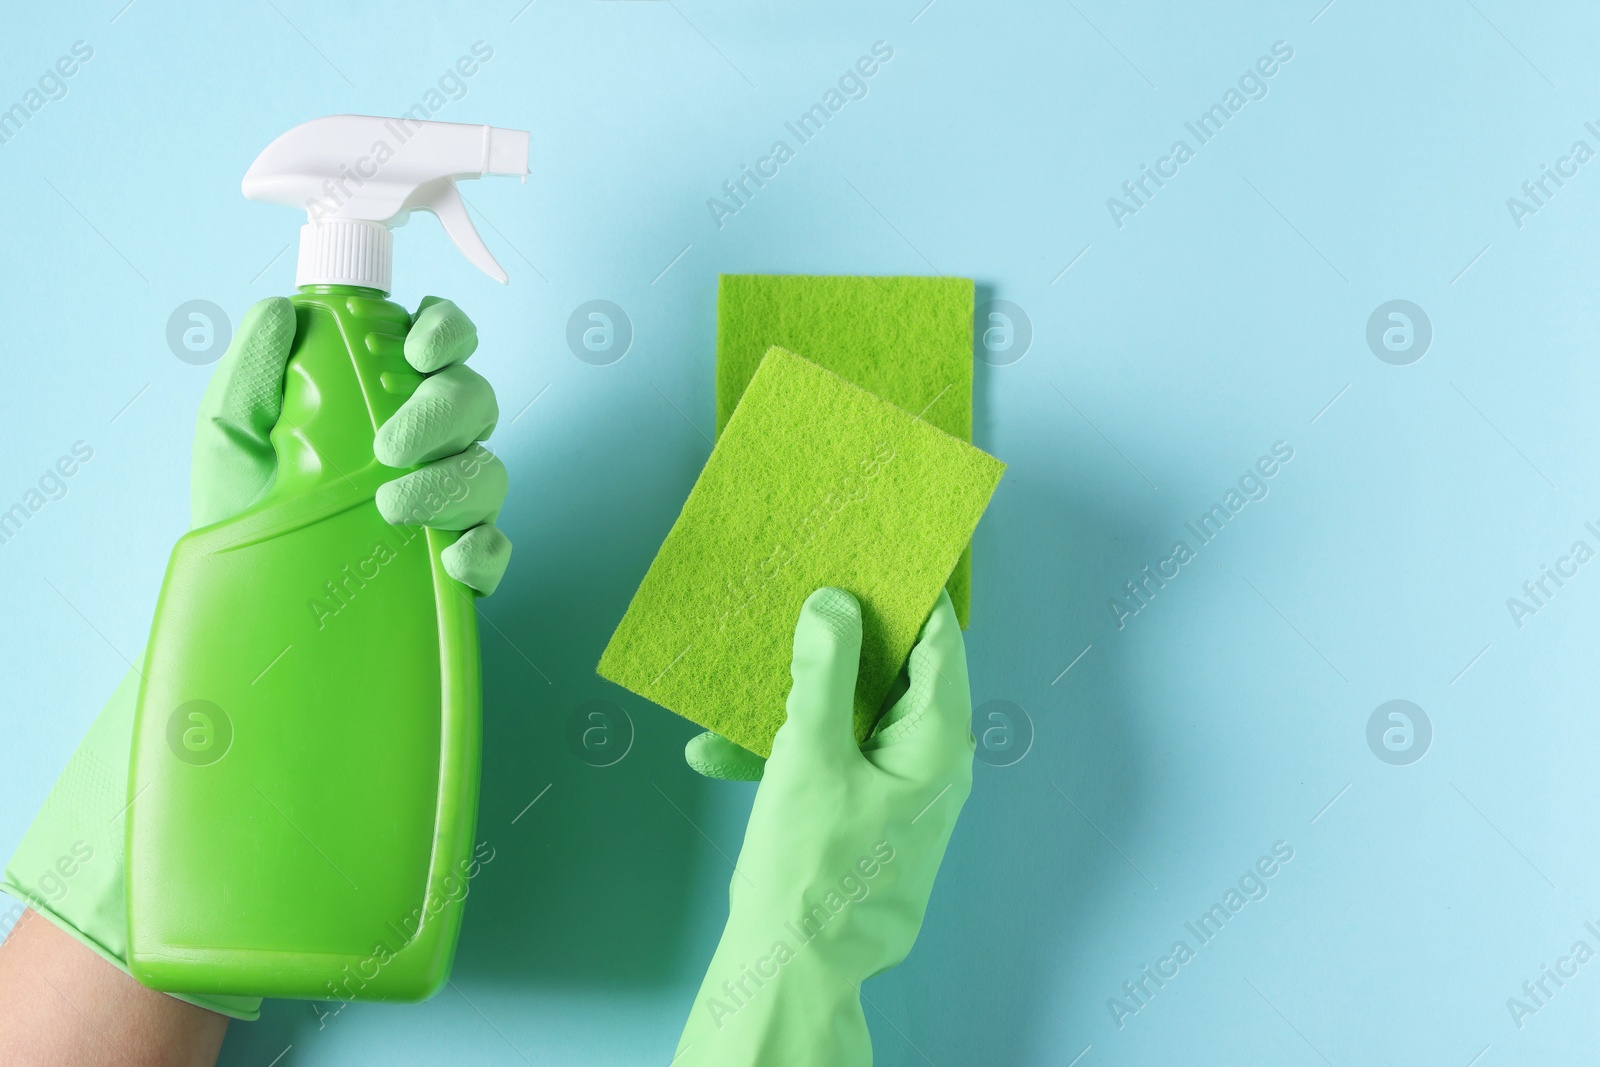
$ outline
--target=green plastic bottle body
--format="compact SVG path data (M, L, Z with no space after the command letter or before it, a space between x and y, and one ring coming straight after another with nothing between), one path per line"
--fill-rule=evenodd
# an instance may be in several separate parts
M373 290L315 285L296 294L297 329L280 419L271 436L279 465L272 490L243 514L187 534L174 547L152 627L136 722L130 777L127 854L130 971L147 986L168 991L314 999L418 1000L433 994L449 975L472 861L481 743L481 697L475 609L471 591L445 574L439 554L457 535L385 523L373 502L377 486L402 474L373 458L374 433L422 381L402 356L409 314Z

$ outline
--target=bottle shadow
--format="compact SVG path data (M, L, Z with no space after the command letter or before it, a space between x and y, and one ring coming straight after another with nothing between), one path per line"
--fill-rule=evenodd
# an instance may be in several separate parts
M691 860L700 851L708 785L684 765L683 746L698 728L595 675L594 667L682 502L666 485L626 494L577 478L562 488L563 514L502 515L520 538L539 547L481 612L485 711L483 775L477 838L492 854L471 889L455 972L463 980L532 987L649 986L669 982L679 971L697 886Z

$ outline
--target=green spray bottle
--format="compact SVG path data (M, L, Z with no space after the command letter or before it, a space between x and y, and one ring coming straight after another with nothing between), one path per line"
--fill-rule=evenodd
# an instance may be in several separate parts
M480 753L480 669L473 592L447 575L439 555L458 535L387 525L373 501L378 486L403 474L374 459L374 434L423 380L402 355L409 313L389 300L393 227L417 209L434 213L461 253L499 282L507 278L471 224L454 182L487 174L527 175L528 133L464 124L344 115L306 122L275 140L251 166L242 184L246 197L307 209L299 247L296 337L286 374L281 418L272 432L277 476L265 497L240 515L184 535L171 554L148 646L131 756L127 851L129 970L148 987L178 992L317 999L419 1000L432 995L449 976L473 859ZM310 606L327 598L330 582L344 604L332 620Z

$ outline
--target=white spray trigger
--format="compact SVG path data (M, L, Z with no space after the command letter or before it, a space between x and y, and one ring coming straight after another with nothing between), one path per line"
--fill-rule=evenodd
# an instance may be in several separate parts
M288 131L263 150L244 177L242 188L246 198L304 208L309 221L302 227L296 285L345 284L391 291L392 227L403 224L413 209L434 213L456 247L475 266L503 284L508 278L475 229L455 182L493 174L527 176L529 133L487 126L356 115L336 115L313 120Z
M406 209L427 211L435 215L454 245L472 264L495 280L503 284L508 281L508 276L487 247L471 221L458 188L451 178L440 178L420 186L406 201Z

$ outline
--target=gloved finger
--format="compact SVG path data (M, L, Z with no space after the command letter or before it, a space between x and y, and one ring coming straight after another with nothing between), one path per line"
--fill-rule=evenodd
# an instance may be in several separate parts
M379 427L374 443L374 453L379 462L392 467L403 468L462 452L468 445L487 438L496 426L499 412L495 394L487 380L468 367L456 364L427 377L397 411Z
M270 484L275 470L275 456L269 436L281 413L285 370L296 331L295 311L288 298L276 297L260 301L248 309L208 384L199 409L193 448L191 487L191 519L196 528L229 517L253 503Z
M911 653L908 668L909 684L907 690L883 718L861 750L877 764L883 751L892 748L903 750L916 764L931 772L971 758L973 747L970 725L971 699L963 637L947 592L942 591Z
M444 367L465 361L476 349L478 341L475 325L454 303L446 299L429 296L422 300L405 339L404 352L407 361L419 372L430 374Z
M794 745L811 751L812 755L843 759L858 752L854 736L853 709L862 635L861 608L853 595L836 588L824 587L813 592L802 605L796 627L791 672L793 683L786 702L787 718L774 740L772 759L779 759L783 750Z
M756 781L762 778L766 762L763 758L713 731L707 731L690 739L685 746L685 759L689 766L704 777L721 780Z
M442 551L441 560L448 575L486 596L492 594L500 582L508 565L512 549L511 540L494 524L485 524L467 530L456 542Z
M481 445L474 445L465 452L434 461L408 474L380 486L376 494L376 502L381 515L391 524L415 525L448 530L465 530L495 520L507 494L508 478L503 462Z

